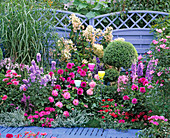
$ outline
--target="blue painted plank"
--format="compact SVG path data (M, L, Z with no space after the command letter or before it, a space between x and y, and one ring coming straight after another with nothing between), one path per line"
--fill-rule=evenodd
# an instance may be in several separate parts
M95 128L91 136L97 136L97 132L99 131L99 128Z
M94 128L89 128L88 132L84 135L89 136L91 136L92 132L93 132Z
M102 136L104 129L100 128L97 134L97 136Z
M73 130L73 128L68 128L66 132L65 131L65 135L70 135Z
M85 128L79 128L79 131L75 134L80 135L81 135Z
M73 128L73 131L69 134L71 135L75 135L79 128Z
M84 128L83 132L81 134L82 136L86 136L84 135L87 134L87 133L89 129L90 128Z

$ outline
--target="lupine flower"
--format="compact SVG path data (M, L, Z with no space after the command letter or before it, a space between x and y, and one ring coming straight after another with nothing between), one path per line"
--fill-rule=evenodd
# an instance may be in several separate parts
M137 74L139 77L142 76L143 76L143 71L144 67L143 63L140 63L139 65L138 63Z
M76 107L79 103L79 100L78 99L74 99L73 102L73 103Z
M41 60L41 54L39 53L37 53L36 59L37 57L37 62L40 62Z
M68 111L64 111L63 114L66 118L69 117L69 112Z
M51 64L51 70L56 70L56 66L55 68L56 65L56 62L54 61L52 61Z
M136 68L136 64L134 62L131 67L131 73L132 71L131 75L133 84L137 76L136 73L137 69Z

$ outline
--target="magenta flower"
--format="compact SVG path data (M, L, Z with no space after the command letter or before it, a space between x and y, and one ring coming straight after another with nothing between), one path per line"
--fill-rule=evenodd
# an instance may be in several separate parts
M73 63L67 63L67 66L65 66L69 69L71 69L73 65L71 64Z
M125 123L125 120L122 119L117 122L119 123Z
M54 90L52 92L53 97L54 96L58 96L58 91Z
M58 102L54 105L60 108L64 107L62 106L64 105L60 102Z
M52 98L51 96L48 98L50 102L54 102L53 96Z
M78 99L74 99L73 102L73 103L76 107L79 103L79 100Z
M160 75L164 72L158 72L157 75L160 76L162 76Z
M55 85L54 89L56 89L60 90L61 88L61 86L59 85Z
M81 82L81 87L84 87L82 88L86 87L86 82Z
M72 72L68 74L70 75L69 76L72 78L76 77L74 76L76 75Z
M83 89L82 88L78 88L77 93L78 95L82 95L83 93Z
M70 82L71 81L71 77L68 77L67 80L67 82Z
M63 95L63 96L65 99L69 99L70 97L70 93L69 92L65 92Z
M146 92L145 87L140 87L140 91L141 93L145 93Z
M137 99L135 98L133 98L132 101L133 104L136 104L137 103Z
M66 118L69 117L69 112L68 111L64 111L63 114Z
M86 77L86 73L83 69L80 73L80 76L84 77L85 75Z
M133 90L138 90L138 86L134 84L131 86L132 91Z
M3 101L4 99L4 101L9 97L6 95L5 94L2 98Z
M130 99L126 94L123 98L123 100L129 100Z
M56 72L60 75L61 75L65 72L61 69L60 69Z
M9 78L6 78L2 80L5 82L9 81Z
M12 83L17 86L19 83L19 81L13 81Z
M75 84L74 80L71 80L70 82L70 86L72 84Z

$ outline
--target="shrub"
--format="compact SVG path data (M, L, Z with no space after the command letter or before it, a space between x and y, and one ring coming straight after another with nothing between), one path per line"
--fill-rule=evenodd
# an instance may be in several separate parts
M103 57L104 63L118 68L119 70L121 66L122 67L126 69L130 68L132 64L132 62L136 59L138 55L136 50L134 46L129 42L117 40L118 41L114 41L110 43L109 44L106 48L104 52L104 56Z
M117 80L119 76L120 72L115 69L111 68L112 69L107 69L105 72L105 74L104 79L106 83L109 82L113 82L117 81Z
M0 59L1 61L3 57L3 53L1 47L0 49Z

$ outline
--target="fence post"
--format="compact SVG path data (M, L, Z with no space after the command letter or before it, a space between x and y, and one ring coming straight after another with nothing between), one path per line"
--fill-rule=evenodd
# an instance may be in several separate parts
M94 18L90 18L92 19L89 19L89 25L93 26L94 28Z

